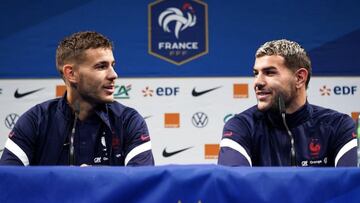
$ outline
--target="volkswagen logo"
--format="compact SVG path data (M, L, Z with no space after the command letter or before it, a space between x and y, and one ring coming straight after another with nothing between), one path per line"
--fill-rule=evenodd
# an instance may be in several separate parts
M205 113L201 112L199 112L195 113L192 117L192 122L195 127L202 128L206 126L208 122L208 117Z
M20 116L14 113L10 113L12 114L7 115L5 119L5 126L9 129L13 129L13 128L19 117Z

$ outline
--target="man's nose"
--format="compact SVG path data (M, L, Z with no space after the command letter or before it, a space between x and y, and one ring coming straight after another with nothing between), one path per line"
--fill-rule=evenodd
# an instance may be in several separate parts
M257 76L254 81L254 87L255 91L258 90L262 89L265 85L266 84L264 79L262 75L257 75Z
M115 80L118 76L114 68L110 68L109 71L110 71L108 75L108 78L112 80Z

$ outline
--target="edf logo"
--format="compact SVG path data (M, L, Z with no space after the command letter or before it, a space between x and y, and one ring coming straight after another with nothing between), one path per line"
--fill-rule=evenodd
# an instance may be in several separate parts
M179 92L179 87L158 87L156 90L156 94L159 96L173 96L171 95L176 96Z
M149 96L152 97L154 92L155 92L157 96L177 96L179 94L180 88L178 87L157 87L155 91L151 88L147 86L148 87L144 87L146 88L142 90L143 96L145 97Z
M336 95L354 95L357 90L357 86L335 86L333 89L329 88L325 85L321 88L320 87L320 92L322 96L330 96L331 91L332 92Z
M335 86L333 90L335 95L354 95L355 91L356 93L357 87L358 86Z

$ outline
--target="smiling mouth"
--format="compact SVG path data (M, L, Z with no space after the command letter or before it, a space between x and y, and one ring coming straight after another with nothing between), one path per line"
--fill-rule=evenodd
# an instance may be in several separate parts
M266 95L271 94L271 92L256 92L257 95Z
M257 90L256 95L261 96L265 95L269 95L272 93L269 91L258 91Z
M271 92L269 91L258 91L257 93L256 91L256 95L258 99L258 100L262 100L267 98L267 97L271 95Z
M104 88L107 93L112 94L113 94L115 89L114 86L105 86Z

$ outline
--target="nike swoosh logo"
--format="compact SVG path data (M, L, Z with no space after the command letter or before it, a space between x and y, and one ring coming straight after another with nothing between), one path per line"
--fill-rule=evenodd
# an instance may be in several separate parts
M196 91L194 87L192 91L192 96L196 97L199 96L200 96L209 92L213 91L222 87L223 86L220 86L206 90L202 91Z
M227 131L226 133L225 131L223 135L226 137L230 137L234 134L233 133L232 131Z
M141 135L140 139L143 141L145 141L150 140L150 136L148 135Z
M153 116L151 115L149 116L142 117L145 119L143 120L145 120Z
M40 88L35 90L34 90L23 93L19 93L17 88L15 92L14 94L14 97L17 98L21 98L28 95L32 94L41 90L45 88Z
M182 152L191 148L193 147L189 147L175 151L171 152L167 152L165 147L165 149L164 149L162 154L164 158L165 157L169 157Z

